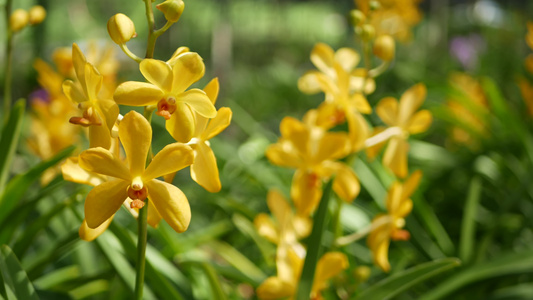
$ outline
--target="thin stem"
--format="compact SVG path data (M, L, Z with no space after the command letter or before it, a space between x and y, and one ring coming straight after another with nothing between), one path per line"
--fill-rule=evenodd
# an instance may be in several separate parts
M376 145L386 141L392 137L394 136L401 135L403 132L401 128L397 126L393 126L395 127L390 127L383 131L367 139L366 139L364 144L366 148L368 148Z
M358 231L349 235L337 238L334 244L339 247L345 246L367 236L371 231L390 222L391 222L391 218L388 216L385 217L377 219L377 221L373 222L369 225Z
M11 106L12 90L11 86L12 84L12 67L13 45L13 31L10 29L9 20L11 12L12 0L7 0L5 4L5 9L6 31L7 36L6 49L6 54L4 64L4 103L3 108L4 113L3 117L7 121Z
M143 60L142 59L134 54L134 53L130 51L126 44L124 43L119 45L123 52L129 57L133 60L139 63Z
M174 23L167 21L167 22L163 27L159 29L154 31L154 35L156 39L170 28Z
M368 77L372 78L376 78L377 77L386 71L390 65L391 62L389 61L383 61L379 66L375 68L368 71Z
M338 197L336 197L337 203L337 205L334 213L332 219L333 227L333 231L335 238L339 238L342 234L341 217L341 212L343 204L344 201ZM331 250L333 250L338 246L334 242L331 247Z
M149 32L147 48L145 58L153 58L154 54L155 44L155 42L157 38L154 34L155 28L155 24L153 12L152 7L152 1L150 0L144 0L145 4L146 14L148 25L148 32Z
M145 254L147 242L147 221L148 199L145 199L145 204L143 208L139 209L138 220L138 232L137 255L136 275L135 290L135 299L142 299L143 293L144 278L145 266ZM151 124L152 114L154 110L154 106L145 106L143 113L143 115L147 120ZM146 160L146 167L150 164L153 155L152 152L152 147L150 146L148 154Z
M147 240L147 231L148 199L146 199L145 204L143 208L139 209L138 224L138 231L137 254L136 276L135 291L135 299L140 300L143 298L143 290L145 267L145 256Z

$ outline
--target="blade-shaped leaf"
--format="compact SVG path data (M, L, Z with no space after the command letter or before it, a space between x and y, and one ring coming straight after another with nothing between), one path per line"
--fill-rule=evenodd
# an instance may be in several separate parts
M467 262L471 260L473 251L475 238L475 218L481 193L481 181L479 177L474 177L470 184L468 195L466 200L464 212L461 227L461 233L459 249L459 255L462 261Z
M358 295L357 299L378 299L382 300L389 299L428 279L443 272L460 265L460 261L455 258L445 258L422 264L401 272L399 272L377 283L366 289L360 294Z
M3 190L8 177L11 166L20 135L21 127L24 115L25 105L25 99L19 99L15 104L10 112L9 117L2 130L0 141L0 192Z
M8 289L15 295L16 299L39 299L33 286L27 275L16 256L8 246L4 245L1 249L0 270L6 289Z
M448 296L461 288L475 282L491 278L515 274L529 273L533 272L533 251L527 251L525 252L508 254L497 257L483 264L476 265L464 270L457 274L455 274L448 279L442 282L428 293L427 293L418 299L428 300L435 299L448 299Z
M42 162L35 166L25 173L17 176L10 180L0 196L0 205L3 209L0 209L0 222L2 222L12 211L24 194L29 188L41 175L48 168L55 165L70 155L76 147L72 146L62 151L47 161Z

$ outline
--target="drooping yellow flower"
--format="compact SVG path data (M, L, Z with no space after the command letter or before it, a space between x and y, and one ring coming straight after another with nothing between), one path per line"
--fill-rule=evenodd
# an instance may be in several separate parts
M283 262L277 261L278 276L273 276L266 279L257 289L258 298L266 300L273 299L282 299L286 298L293 299L297 291L299 280L303 266L304 256L300 256L292 249L288 247L286 258ZM323 255L317 263L311 293L308 299L317 300L324 299L321 295L321 291L328 287L328 281L340 273L347 268L349 264L346 255L340 252L328 252Z
M488 124L487 118L489 113L487 100L481 84L475 79L466 74L460 73L454 73L450 78L450 83L454 92L447 100L446 104L449 111L459 124L451 128L451 140L458 144L463 144L471 148L475 148L478 146L480 137L484 137L489 135Z
M194 163L190 166L191 178L209 192L218 192L221 188L216 158L210 146L209 140L217 135L230 125L232 114L231 108L223 107L218 110L216 117L211 120L195 112L195 131L191 139L188 144L194 150L195 158ZM216 102L219 90L219 82L217 77L206 85L204 91L214 106ZM168 182L171 182L175 174L172 174L164 179ZM172 118L167 122L175 122L176 118ZM170 127L176 126L171 123Z
M63 84L63 90L66 96L72 101L78 103L79 108L83 111L82 117L72 117L70 120L71 123L89 127L89 133L90 147L102 147L108 149L111 145L111 132L119 113L118 105L112 100L102 99L98 95L102 85L102 77L96 68L90 63L88 63L85 57L77 45L73 43L72 52L73 63L79 85L70 80L66 80Z
M395 181L389 190L387 195L386 204L387 214L381 214L375 217L372 222L372 229L367 239L367 243L373 255L374 263L387 273L390 269L390 265L388 259L388 252L390 240L408 240L410 236L408 231L402 230L405 224L405 218L412 210L413 204L410 198L417 188L421 179L422 175L421 171L415 171L403 184L399 182Z
M155 178L179 171L193 162L194 156L192 149L187 145L179 143L170 144L165 147L155 156L150 164L145 168L145 164L152 138L152 131L149 122L137 112L131 111L124 116L119 126L119 138L124 148L128 164L126 164L108 150L100 147L88 149L79 155L79 165L87 171L116 178L98 185L89 192L85 204L85 217L89 228L96 228L106 221L115 213L126 198L133 199L132 207L142 208L147 197L153 204L155 210L176 232L184 232L189 226L191 215L190 208L186 197L179 188Z
M375 29L377 35L385 34L389 34L399 41L403 42L407 42L411 40L412 36L411 28L417 24L422 20L422 14L418 6L418 5L421 0L377 0L380 4L377 10L371 11L370 6L370 0L355 0L356 5L366 16L370 16L370 23Z
M328 126L341 124L345 121L348 122L350 138L352 142L352 151L356 151L360 149L360 137L368 135L368 127L361 113L367 114L373 112L364 95L369 94L375 90L375 83L373 78L367 77L365 69L355 69L360 60L360 56L355 50L348 48L342 48L335 52L328 45L321 43L316 44L311 53L311 60L318 69L318 71L310 71L305 74L299 79L298 84L300 90L305 93L313 94L321 91L326 94L326 100L322 107L328 107L322 113L330 112L330 124Z
M358 194L360 190L359 182L353 170L344 164L334 160L345 157L350 151L349 138L344 132L326 132L320 128L307 126L303 123L291 117L285 117L280 124L281 137L276 144L270 145L265 154L273 164L297 169L294 175L291 188L291 197L300 215L309 215L314 211L318 204L322 195L322 181L335 174L333 189L344 201L352 201Z
M283 244L294 245L300 239L309 235L311 231L312 223L311 219L307 216L302 216L294 214L288 202L280 192L276 190L269 190L267 197L267 204L276 221L275 223L268 214L262 213L258 214L254 220L254 224L259 234L275 244L279 245Z
M69 124L68 121L68 116L76 113L77 110L74 104L66 98L62 92L62 83L64 79L60 74L56 73L52 67L42 60L39 59L35 61L34 66L38 74L37 80L42 89L35 92L30 95L31 108L33 113L30 116L31 121L30 128L30 135L27 141L30 148L37 156L44 160L48 159L67 147L79 143L79 138L80 128ZM50 168L45 171L41 177L41 184L44 185L51 181L59 172L59 168Z
M417 111L424 101L426 96L426 87L422 84L416 84L401 95L400 101L392 97L383 98L377 105L376 112L385 124L390 127L385 130L381 127L377 127L375 131L375 135L367 140L367 146L371 145L367 152L370 157L374 157L387 140L389 141L383 156L383 164L387 167L397 176L401 178L406 177L408 172L407 161L407 154L409 146L407 140L410 134L415 134L423 132L431 125L432 119L432 114L427 110L423 110ZM379 143L369 142L374 140L379 140Z
M174 139L180 142L189 142L195 131L195 113L207 118L215 118L216 110L213 104L204 91L197 89L185 90L191 85L204 76L205 67L201 57L196 53L186 52L177 56L173 61L173 66L165 62L153 59L144 59L140 64L140 70L143 75L150 83L128 81L119 85L114 94L114 99L120 104L136 106L157 105L157 114L167 119L166 128Z

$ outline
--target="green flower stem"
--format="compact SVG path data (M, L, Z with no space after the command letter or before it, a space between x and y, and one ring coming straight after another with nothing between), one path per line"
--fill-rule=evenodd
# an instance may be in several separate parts
M145 204L143 208L139 209L138 222L138 231L137 254L136 274L135 289L135 299L141 300L143 296L144 275L145 271L145 256L147 241L147 231L148 199L145 199ZM156 107L152 105L153 106L145 106L143 113L143 115L151 125L152 114ZM153 156L152 147L150 146L148 154L146 160L146 167L150 164Z
M145 204L143 208L139 209L138 222L138 232L137 255L136 275L135 290L135 299L140 300L143 298L143 290L145 267L145 256L147 240L147 231L148 199L146 199Z
M157 30L155 30L153 36L155 36L155 39L156 39L169 29L174 23L167 21L167 23L161 28ZM155 40L154 42L155 45Z
M125 43L119 45L123 52L129 57L138 63L140 63L142 60L143 59L137 56L132 52L129 49Z
M318 208L314 215L312 232L309 238L309 243L307 249L307 253L301 275L300 281L295 299L309 299L312 288L317 263L322 250L322 235L325 230L325 223L328 212L328 206L332 188L333 178L331 178L324 188L323 194Z
M148 25L148 32L149 32L147 48L145 58L153 58L154 54L155 44L157 38L158 37L154 35L155 28L155 24L152 6L152 1L150 0L144 0L145 4L146 14Z
M379 66L375 68L368 71L368 77L373 78L375 78L384 73L389 67L391 62L389 61L383 61Z
M6 54L4 64L4 98L3 113L4 111L3 119L7 121L11 106L12 88L11 90L12 80L11 73L12 73L13 39L14 34L9 25L9 20L11 12L12 0L7 0L5 4L6 36L7 34L6 50Z
M336 197L337 203L337 204L336 208L332 217L333 231L335 239L339 238L342 234L341 213L341 212L344 202L340 197ZM334 250L337 247L334 241L330 249Z

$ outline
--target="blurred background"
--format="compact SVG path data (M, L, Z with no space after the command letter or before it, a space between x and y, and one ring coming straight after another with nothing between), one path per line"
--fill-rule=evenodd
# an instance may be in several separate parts
M426 0L420 2L415 22L408 35L397 42L396 58L390 69L376 80L377 90L367 98L372 106L385 96L398 97L415 83L422 82L429 88L425 106L433 112L435 119L431 129L413 140L410 149L410 170L421 169L425 175L421 190L414 196L415 208L406 223L412 237L411 241L392 243L390 257L394 272L418 263L443 257L460 256L465 264L458 272L508 254L533 249L533 152L532 118L520 80L533 81L533 75L527 72L524 60L533 51L526 43L527 21L533 20L533 1L453 0ZM249 225L257 213L267 211L265 200L268 189L275 187L288 194L293 171L270 165L264 155L265 148L278 139L280 120L287 115L301 118L308 109L316 107L323 99L323 94L305 95L297 89L297 80L306 70L314 69L308 55L316 42L328 43L333 49L345 47L361 48L348 21L349 11L355 7L352 0L291 1L287 0L187 0L185 11L179 22L157 40L155 58L167 60L178 47L186 46L203 57L207 68L206 76L194 86L203 87L212 77L219 77L222 89L216 107L229 106L234 114L232 125L211 143L218 160L223 189L218 195L205 192L183 173L175 182L184 190L192 205L193 217L190 230L178 237L165 223L160 230L151 233L151 242L168 258L180 252L176 261L182 262L196 255L192 250L209 244L201 254L221 259L216 270L228 278L226 284L239 287L234 297L245 297L259 276L251 266L249 278L245 277L247 264L236 273L225 265L239 265L242 258L233 252L215 253L212 249L228 249L218 244L217 248L208 242L218 239L231 246L266 274L273 274L275 267L261 257L273 249L255 240ZM126 57L107 35L106 24L109 17L121 11L135 21L138 37L128 43L129 49L143 57L147 33L144 8L140 0L91 1L71 0L37 1L15 0L14 8L28 8L35 4L43 5L49 13L45 22L16 36L13 98L27 97L39 88L32 64L36 56L51 63L54 50L77 42L85 52L90 43L113 47L120 64L118 80L143 80L137 65ZM387 187L395 178L377 163L357 161L354 166L363 187L360 195L342 216L343 227L350 232L366 226L374 215L382 211ZM494 273L467 287L457 285L446 292L466 298L486 299L533 299L532 266L529 271ZM371 265L370 252L362 241L346 248L354 265ZM440 282L453 279L450 273L409 292L403 299L409 299L432 290ZM171 141L160 118L155 118L157 148ZM124 213L116 218L134 231L136 222ZM464 234L465 211L471 212L474 227ZM368 284L385 277L374 268ZM465 238L473 238L474 250L464 250ZM163 15L156 11L156 28L164 25ZM368 119L374 125L380 121L373 113ZM0 36L6 30L3 18L0 22ZM520 298L508 291L520 287ZM501 278L510 273L518 276Z

